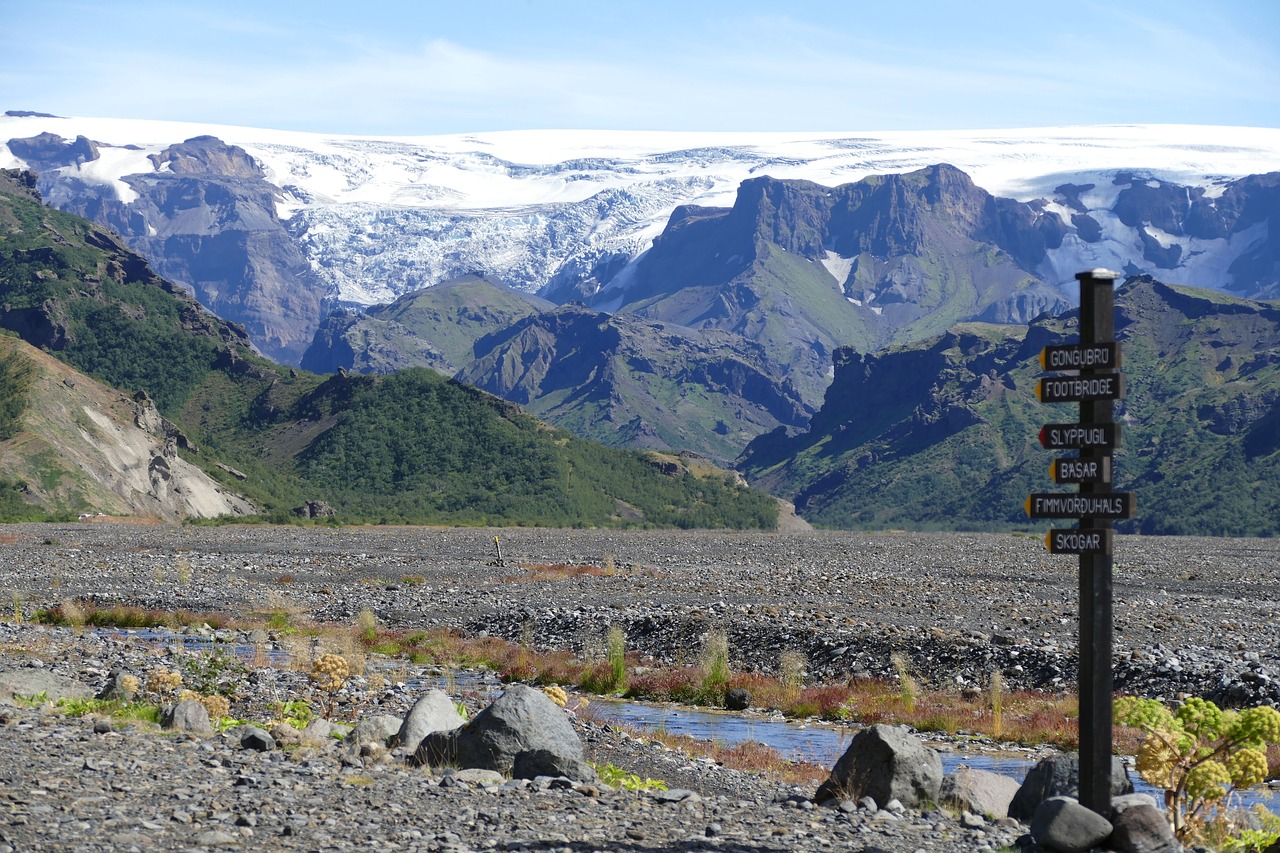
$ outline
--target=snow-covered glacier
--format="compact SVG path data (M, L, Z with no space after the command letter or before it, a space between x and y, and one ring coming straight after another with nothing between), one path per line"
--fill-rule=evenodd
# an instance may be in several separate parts
M928 132L756 133L529 131L395 138L356 137L172 122L17 115L0 117L0 141L55 134L69 141L82 136L96 143L98 157L56 166L59 174L95 186L127 205L134 192L123 178L168 168L158 155L174 143L205 134L245 149L277 189L276 212L333 301L356 306L381 302L461 274L479 272L522 290L567 298L626 280L626 267L645 251L677 205L730 206L743 179L764 175L836 186L879 173L905 172L941 162L957 166L992 194L1026 201L1045 198L1047 211L1079 222L1036 272L1049 284L1068 284L1079 269L1100 266L1124 268L1147 255L1164 256L1162 276L1174 282L1217 288L1231 287L1231 263L1269 237L1269 223L1211 238L1168 232L1152 222L1125 224L1113 209L1120 191L1136 180L1199 189L1209 202L1236 178L1280 170L1280 129L1145 125ZM0 168L31 166L0 142ZM1076 187L1065 200L1059 187Z

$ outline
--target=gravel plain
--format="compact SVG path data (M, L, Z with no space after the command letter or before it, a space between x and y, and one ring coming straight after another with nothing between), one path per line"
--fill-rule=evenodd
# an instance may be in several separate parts
M528 529L173 527L99 523L0 526L0 603L26 617L68 599L263 617L275 612L350 626L365 607L388 627L448 627L556 648L596 651L609 624L625 628L629 648L668 662L692 661L708 630L726 631L734 668L773 670L783 649L803 652L813 679L889 676L891 653L905 654L922 682L939 687L982 686L997 667L1011 685L1069 690L1075 679L1076 560L1047 555L1037 537L1003 534L631 532ZM975 850L1008 847L1025 829L936 812L899 814L813 807L810 792L683 757L658 745L588 721L577 722L590 757L667 780L678 795L511 785L480 789L376 756L350 761L331 747L255 754L224 737L161 736L130 727L95 734L92 722L33 708L0 705L0 849L92 850L254 847L262 849L581 850ZM1119 537L1115 551L1116 676L1119 689L1152 696L1209 695L1231 705L1280 701L1280 540ZM39 669L100 689L111 669L172 664L179 650L113 636L19 624L7 612L0 627L0 670ZM351 699L350 713L403 713L415 696L401 683ZM306 688L301 673L269 668L251 678L258 704ZM547 576L531 566L592 565L603 572Z

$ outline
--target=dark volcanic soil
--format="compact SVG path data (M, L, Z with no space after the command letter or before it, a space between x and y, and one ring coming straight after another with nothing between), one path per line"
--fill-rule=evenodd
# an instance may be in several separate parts
M1077 620L1077 559L1048 555L1039 539L1027 535L808 532L795 534L390 528L339 529L258 527L180 528L85 523L69 525L9 525L0 532L0 591L20 596L28 613L72 596L153 607L245 613L292 607L319 621L349 623L367 606L388 626L450 626L551 647L596 647L612 622L626 628L629 647L668 661L691 659L708 629L721 628L729 632L732 664L739 669L773 670L783 649L805 652L813 676L889 675L889 654L902 652L925 682L937 686L983 684L997 667L1011 685L1055 689L1074 685ZM1115 558L1115 652L1117 688L1151 695L1208 694L1230 705L1280 699L1280 540L1118 537ZM612 573L540 580L528 565L591 564ZM494 565L496 535L506 564Z
M9 621L0 623L0 678L55 678L97 691L113 666L139 673L183 664L183 650L137 642L133 636L30 626L34 611L71 599L230 614L260 623L274 612L351 626L365 607L389 626L444 626L557 648L598 650L611 623L625 628L629 648L668 661L694 660L708 630L726 631L735 669L773 670L785 649L806 654L811 679L891 675L890 654L906 655L919 679L937 687L983 686L997 668L1011 685L1070 690L1075 679L1076 560L1046 555L1037 538L1010 535L805 533L759 534L464 529L176 528L84 523L0 526L0 587ZM590 722L576 721L589 757L690 789L670 796L588 788L556 789L514 781L488 787L405 767L390 755L347 753L332 743L261 753L241 748L236 735L164 735L133 725L98 734L93 722L0 699L0 851L248 848L309 850L366 847L433 851L512 850L983 850L1008 848L1026 827L945 812L814 808L810 791L718 767ZM1158 697L1195 692L1232 705L1280 700L1275 674L1280 668L1280 541L1123 538L1116 544L1116 679L1119 688ZM271 667L252 670L235 710L242 714L309 691L304 673ZM344 701L341 717L402 716L416 696L403 682L375 688L370 675ZM545 572L558 564L595 566L596 571ZM505 560L495 565L495 535Z

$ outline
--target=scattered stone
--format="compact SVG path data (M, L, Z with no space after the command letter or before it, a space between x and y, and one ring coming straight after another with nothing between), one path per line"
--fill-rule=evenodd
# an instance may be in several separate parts
M739 711L749 709L752 698L750 691L748 689L740 687L729 688L725 693L725 709L733 711Z
M1144 794L1133 794L1113 798L1111 819L1113 831L1108 844L1117 853L1174 853L1181 850L1181 846L1177 840L1172 827L1165 815L1157 806L1154 798Z
M506 780L502 774L495 771L481 768L464 768L454 772L450 777L457 782L463 782L481 787L495 787L503 785Z
M346 736L343 740L343 744L348 750L357 751L364 745L370 743L375 743L385 748L390 738L395 737L401 728L402 718L393 715L382 714L362 719L357 724Z
M240 745L242 749L266 752L276 749L276 741L268 732L254 725L244 725L240 731Z
M193 700L184 700L170 706L166 706L162 711L160 724L162 728L207 737L214 734L207 709L200 702Z
M521 750L514 758L511 772L513 777L519 779L534 779L540 776L562 777L578 782L593 783L598 781L598 775L592 766L581 759L563 755L546 749Z

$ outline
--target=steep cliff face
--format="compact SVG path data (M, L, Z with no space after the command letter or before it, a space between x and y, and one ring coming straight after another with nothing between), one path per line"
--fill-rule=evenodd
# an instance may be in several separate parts
M179 447L187 441L177 428L157 413L153 403L145 398L134 400L95 381L22 341L0 336L0 358L20 358L32 366L33 375L20 431L0 444L0 478L23 483L22 496L27 503L48 513L93 513L146 517L168 521L255 513L257 508L178 455Z
M809 411L790 382L770 371L761 347L734 335L714 331L700 332L668 324L646 322L622 315L608 315L572 305L529 317L476 343L476 360L457 375L460 380L522 405L551 423L609 445L688 450L724 463L734 458L751 438L781 425L794 428L806 422Z
M733 209L680 208L621 294L620 310L687 325L727 329L762 342L776 362L793 368L806 398L814 399L826 385L832 351L843 345L867 352L889 343L919 339L966 319L1021 324L1042 313L1070 307L1066 299L1032 272L1062 240L1067 225L1043 207L992 197L954 167L939 165L908 174L877 176L836 188L764 177L743 182Z
M280 190L268 182L262 169L244 150L208 136L195 137L150 156L155 171L124 176L125 198L118 187L88 180L76 170L58 171L61 167L92 162L102 154L97 145L81 137L72 143L48 133L33 138L9 140L9 148L41 168L39 189L49 204L108 226L123 236L130 247L147 257L160 276L191 288L199 301L220 316L245 325L261 352L279 361L295 364L311 341L319 324L324 289L274 210Z
M1268 173L1230 182L1216 195L1209 195L1204 188L1189 188L1158 180L1143 179L1124 173L1115 179L1121 186L1113 210L1120 222L1139 231L1143 260L1160 270L1177 270L1192 252L1205 251L1197 243L1225 244L1244 243L1225 265L1230 279L1223 284L1228 291L1261 299L1280 297L1280 240L1272 223L1280 223L1280 173ZM1142 269L1132 261L1128 270L1137 275Z

